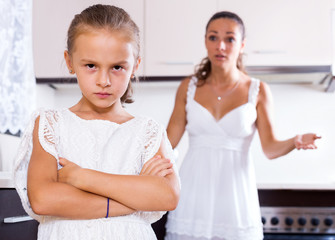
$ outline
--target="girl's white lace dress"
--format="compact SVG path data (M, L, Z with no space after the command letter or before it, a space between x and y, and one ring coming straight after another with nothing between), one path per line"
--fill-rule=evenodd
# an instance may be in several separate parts
M174 163L174 156L164 128L152 119L142 116L136 117L122 124L118 124L110 121L100 120L83 120L66 108L59 110L40 110L35 113L23 136L19 152L14 165L14 182L24 208L29 215L39 221L38 240L100 240L104 239L123 240L144 240L157 239L150 225L161 217L165 212L137 212L131 215L87 220L71 220L47 216L36 215L31 209L27 195L27 170L32 151L32 134L34 127L35 119L40 115L39 134L39 140L44 150L54 156L57 163L60 156L66 158L82 167L115 174L139 174L144 163L155 155L161 144L162 140L169 159Z
M207 109L194 100L196 89L197 79L193 77L189 83L186 108L187 116L187 124L186 129L189 135L189 149L183 161L180 171L181 183L183 187L181 191L178 207L173 211L169 212L167 226L167 240L258 240L263 239L261 218L256 185L253 162L251 158L249 148L256 129L255 123L257 114L255 106L259 90L259 80L252 78L249 90L248 102L232 110L217 122Z

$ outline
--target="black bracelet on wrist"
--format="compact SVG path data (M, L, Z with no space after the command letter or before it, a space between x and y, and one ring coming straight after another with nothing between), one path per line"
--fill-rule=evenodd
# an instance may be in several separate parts
M106 218L108 218L109 212L109 200L111 199L107 198L107 209Z

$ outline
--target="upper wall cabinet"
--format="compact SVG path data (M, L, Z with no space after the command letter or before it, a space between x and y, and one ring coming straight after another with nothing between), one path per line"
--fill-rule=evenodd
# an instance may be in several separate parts
M33 48L35 72L36 77L41 78L48 77L48 78L71 77L67 70L63 55L64 51L66 48L67 30L75 14L77 14L89 6L100 3L105 4L113 4L126 10L139 27L142 35L140 39L143 39L144 0L99 0L59 0L55 1L47 0L34 0L33 5ZM141 76L143 73L143 67L138 72Z
M205 1L201 0L145 0L145 50L144 61L145 75L150 76L158 76L167 75L169 76L188 75L194 72L194 65L198 64L206 55L204 42L205 38L205 27L208 20L215 12L217 7L216 0L209 0Z
M246 46L245 50L246 58L246 65L330 65L332 61L331 47L331 18L332 0L270 0L255 0L251 1L237 0L232 1L228 0L218 0L218 4L219 10L226 10L236 12L243 20L246 27Z
M194 73L194 67L207 55L205 47L205 28L209 19L215 12L225 10L236 12L244 21L246 28L246 35L245 62L247 66L320 65L331 65L333 56L332 51L332 38L335 34L331 29L335 25L331 25L331 11L335 6L335 0L255 0L251 1L239 0L137 0L56 0L34 0L33 25L33 37L34 61L36 77L49 77L53 78L70 77L63 59L63 53L66 48L66 36L69 25L75 14L79 13L85 8L96 3L111 4L124 8L131 16L140 28L141 34L141 50L142 62L137 74L141 76L184 76Z

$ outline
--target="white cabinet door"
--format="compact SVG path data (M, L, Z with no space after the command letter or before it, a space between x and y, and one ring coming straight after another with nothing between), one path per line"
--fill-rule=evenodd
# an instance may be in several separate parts
M218 6L220 11L225 10L236 12L243 20L245 24L247 40L246 45L246 65L331 65L331 12L332 0L255 0L251 1L239 0L218 0Z
M63 56L64 51L66 48L67 30L73 17L89 6L100 3L103 4L113 4L126 10L139 27L142 35L141 39L143 43L143 23L144 19L143 15L144 11L144 0L69 0L59 0L55 1L51 0L33 0L33 46L34 60L35 74L37 78L52 78L71 77L72 75L68 74L65 62ZM138 75L142 75L143 71L143 67L139 69Z
M150 0L145 0L145 53L144 57L145 69L145 75L150 76L184 76L194 73L194 65L198 64L202 58L206 56L206 52L204 44L205 27L208 20L216 12L216 0Z

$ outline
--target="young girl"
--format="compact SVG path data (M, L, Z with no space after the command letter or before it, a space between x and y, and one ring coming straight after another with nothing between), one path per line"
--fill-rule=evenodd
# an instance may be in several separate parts
M162 212L176 208L179 196L179 182L174 164L172 150L163 127L150 118L133 116L126 112L122 105L131 101L130 95L131 91L130 81L139 65L139 29L125 11L117 7L105 5L93 5L74 17L68 31L67 50L64 54L67 66L71 74L76 74L82 97L77 104L68 109L52 110L41 110L36 112L23 137L17 160L14 167L14 181L24 207L28 214L39 221L38 239L73 239L128 239L156 239L150 224L162 217Z

